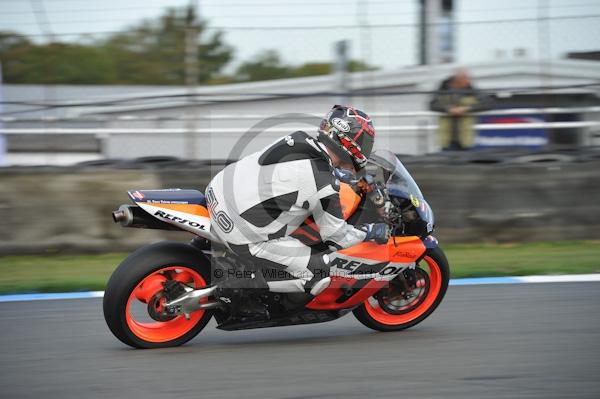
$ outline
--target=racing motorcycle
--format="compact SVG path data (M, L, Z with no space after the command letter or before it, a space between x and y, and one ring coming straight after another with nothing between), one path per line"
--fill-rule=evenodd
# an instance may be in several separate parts
M105 320L113 334L125 344L138 348L155 348L181 345L196 336L214 316L218 328L226 331L324 322L336 319L350 312L365 326L380 331L398 331L414 326L432 314L444 297L449 281L449 264L432 233L434 226L434 214L411 175L392 152L378 150L371 155L365 176L358 179L343 179L339 186L343 217L353 224L386 221L392 233L387 243L364 242L329 254L329 276L321 280L319 292L314 295L301 293L247 292L267 310L253 315L238 312L236 302L219 290L219 283L229 278L236 278L252 269L247 260L234 255L211 231L211 221L205 196L199 191L178 189L158 190L135 190L128 193L134 205L122 205L113 214L114 221L126 227L187 231L196 236L190 243L162 242L142 247L131 254L118 266L108 281L103 302ZM309 245L322 245L317 227L309 217L292 235ZM263 276L269 281L269 270L262 269ZM233 295L245 294L242 290L231 290Z

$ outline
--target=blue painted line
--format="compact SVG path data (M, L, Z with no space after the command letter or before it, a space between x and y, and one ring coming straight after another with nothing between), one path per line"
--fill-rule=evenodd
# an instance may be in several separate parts
M60 293L44 293L22 294L0 295L0 302L30 301L49 300L76 299L98 298L103 296L103 292L99 291L92 292L82 292Z
M568 275L534 276L504 277L463 278L455 279L450 279L449 285L454 286L480 285L503 284L519 284L542 283L577 282L600 282L600 274L587 274L583 275ZM0 302L34 301L47 300L77 299L98 298L102 298L105 292L99 291L92 291L90 292L52 293L12 294L14 295L0 295Z
M484 277L482 278L469 278L451 279L449 283L450 286L473 285L500 284L518 284L524 282L515 277Z

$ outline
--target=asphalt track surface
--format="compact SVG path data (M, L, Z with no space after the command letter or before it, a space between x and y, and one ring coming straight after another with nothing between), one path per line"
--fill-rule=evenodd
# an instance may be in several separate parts
M100 299L0 303L0 398L290 398L573 398L600 398L600 283L560 283L450 287L445 301L429 319L412 329L397 333L377 333L364 327L350 315L330 323L234 332L217 331L212 323L196 338L183 347L157 350L133 350L123 345L111 335L104 323Z

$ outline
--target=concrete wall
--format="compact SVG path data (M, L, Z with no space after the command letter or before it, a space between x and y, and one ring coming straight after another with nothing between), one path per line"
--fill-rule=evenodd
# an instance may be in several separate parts
M518 163L514 162L485 165L469 163L452 163L447 160L412 158L405 162L435 211L437 228L436 234L442 242L494 241L506 242L546 240L600 239L600 159L579 162ZM130 250L147 243L167 238L185 241L192 237L186 233L153 231L121 228L113 223L109 213L123 203L128 203L126 191L130 189L169 188L175 187L203 189L211 174L209 167L192 169L90 169L78 170L67 168L43 169L34 168L0 169L0 253L41 253Z
M437 235L442 241L455 242L486 241L509 242L554 240L600 239L600 162L590 163L562 163L554 165L536 164L480 165L431 165L421 168L413 168L416 181L420 184L436 215Z

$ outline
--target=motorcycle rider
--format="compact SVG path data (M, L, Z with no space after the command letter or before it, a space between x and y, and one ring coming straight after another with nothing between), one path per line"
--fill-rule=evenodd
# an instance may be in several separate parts
M339 249L346 248L371 239L383 244L389 239L389 227L383 223L373 223L355 227L343 220L339 194L340 183L334 168L342 168L360 172L365 166L374 144L375 132L372 121L367 114L351 106L335 105L326 115L319 127L317 140L301 130L282 138L261 151L251 154L229 165L215 176L208 185L206 193L209 211L213 222L211 229L236 255L248 257L254 264L286 271L288 279L267 282L253 274L253 287L266 288L273 292L304 292L316 295L326 288L327 283L321 283L328 275L328 256L303 243L290 235L311 215L320 233L323 244ZM223 286L235 286L235 282L226 281Z

